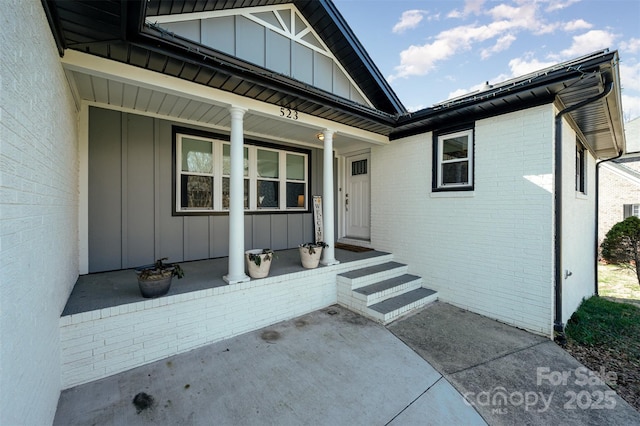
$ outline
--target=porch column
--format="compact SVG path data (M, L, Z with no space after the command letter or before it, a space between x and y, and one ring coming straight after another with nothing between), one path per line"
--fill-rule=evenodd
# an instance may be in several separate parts
M333 140L334 130L326 129L323 131L324 141L323 168L323 225L324 241L330 246L322 250L322 258L321 263L324 265L334 265L340 263L335 258L334 218L335 214L334 209L334 179L333 164L334 160L333 149Z
M229 241L228 274L222 278L230 284L249 281L250 279L244 272L244 167L243 160L244 156L243 149L243 117L247 109L239 107L234 106L230 107L231 121L230 148L230 192L229 199Z

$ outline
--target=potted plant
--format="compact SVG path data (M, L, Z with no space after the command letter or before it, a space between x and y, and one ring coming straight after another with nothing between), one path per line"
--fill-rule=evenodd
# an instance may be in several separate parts
M323 248L328 247L328 244L323 242L316 242L314 243L306 243L299 245L299 249L302 265L305 268L315 268L318 266L321 254Z
M169 291L173 275L180 279L185 275L179 264L164 263L168 258L157 259L153 265L141 267L136 269L138 276L138 283L142 296L146 298L153 298L165 295Z
M245 256L250 278L265 278L269 273L271 262L274 256L274 251L268 248L266 249L254 249L245 251Z

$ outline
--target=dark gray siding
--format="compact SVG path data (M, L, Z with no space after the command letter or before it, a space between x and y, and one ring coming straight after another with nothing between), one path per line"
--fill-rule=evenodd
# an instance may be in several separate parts
M228 256L228 215L194 216L173 216L172 193L172 122L138 115L91 107L89 114L89 272L130 268L151 263L157 258L167 257L172 261L185 261ZM270 247L277 250L294 247L313 238L313 222L311 213L293 213L289 214L245 214L245 245L246 249ZM322 151L312 149L310 161L312 186L311 195L321 194L322 170Z

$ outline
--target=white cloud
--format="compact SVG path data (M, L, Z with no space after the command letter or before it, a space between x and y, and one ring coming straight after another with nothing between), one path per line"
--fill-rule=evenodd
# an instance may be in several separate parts
M620 71L621 84L624 92L626 90L631 90L640 92L640 63L636 63L630 65L625 62L621 62L619 67Z
M636 38L632 38L627 41L621 41L619 46L621 51L628 53L634 54L640 52L640 39Z
M582 19L578 19L563 24L563 30L569 32L581 30L590 29L594 26L593 25L587 22Z
M413 45L400 53L400 64L395 67L395 73L387 79L391 82L398 78L427 74L436 68L437 64L461 52L470 50L475 45L492 39L496 39L493 46L480 50L482 58L486 58L497 52L508 49L515 39L517 33L524 30L535 32L553 31L556 26L550 26L539 20L537 16L537 4L528 2L516 7L503 4L494 7L484 13L492 18L490 23L482 25L474 24L455 27L441 32L435 36L435 41L421 45ZM484 3L483 0L470 0L465 3L465 10L460 14L479 14Z
M561 51L559 55L549 55L550 58L562 59L578 57L601 49L608 48L612 46L616 37L615 35L603 30L592 30L579 36L574 36L572 45L567 49Z
M551 12L556 10L560 10L580 1L581 0L568 0L563 2L561 1L557 1L551 0L549 5L546 9L547 12Z
M511 78L512 78L528 74L551 66L555 64L555 61L547 62L542 62L534 58L529 60L525 58L516 58L509 61L509 67L511 71Z
M409 29L412 29L418 26L418 25L423 19L426 11L413 9L403 12L401 17L399 21L395 25L392 30L395 33L401 33Z
M449 18L464 18L472 14L474 15L478 15L482 13L482 7L485 1L486 0L466 0L464 9L462 11L454 10L450 12L447 16Z
M640 117L640 96L636 96L626 95L623 92L622 96L623 116L625 122L627 122L639 117ZM640 146L633 149L634 150L640 150ZM632 150L631 146L628 150Z
M515 36L511 34L507 34L507 35L500 37L492 47L487 49L483 49L481 52L481 58L486 59L495 53L508 49L512 43L516 40Z

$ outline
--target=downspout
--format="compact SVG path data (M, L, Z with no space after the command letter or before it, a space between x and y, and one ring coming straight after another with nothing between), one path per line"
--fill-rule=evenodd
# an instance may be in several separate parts
M594 294L599 296L598 277L598 252L599 246L598 242L599 224L599 168L601 164L607 162L612 161L619 158L623 155L623 151L621 149L616 156L608 159L602 160L596 163L595 172L595 225L594 223L595 231L595 249L594 254L596 261L594 264Z
M555 206L554 219L555 223L554 240L555 295L554 330L558 332L564 332L564 324L562 321L562 252L562 118L564 115L607 96L613 91L613 82L609 82L602 93L559 111L555 117L555 142L554 153L555 157L554 174L554 192Z

